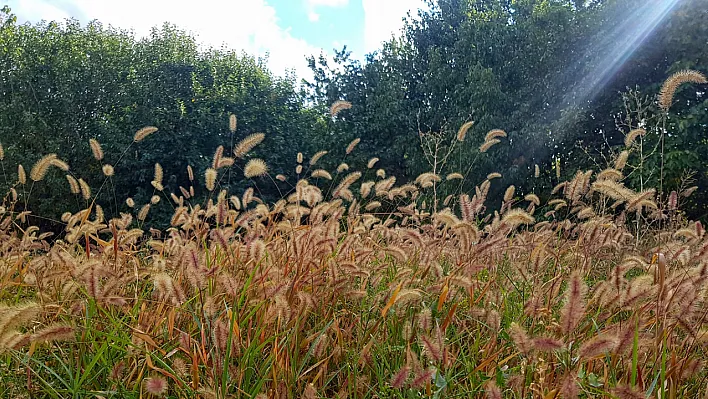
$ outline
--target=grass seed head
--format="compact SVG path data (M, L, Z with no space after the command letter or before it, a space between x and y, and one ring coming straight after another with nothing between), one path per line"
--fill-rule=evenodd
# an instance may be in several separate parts
M136 132L134 136L134 140L135 142L139 142L143 140L150 135L158 130L158 128L152 126L149 126L142 128Z
M244 176L247 178L251 178L263 176L268 173L268 167L266 163L261 159L250 159L244 168Z
M93 155L96 160L101 161L104 157L104 153L100 144L97 140L93 138L89 140L90 147Z

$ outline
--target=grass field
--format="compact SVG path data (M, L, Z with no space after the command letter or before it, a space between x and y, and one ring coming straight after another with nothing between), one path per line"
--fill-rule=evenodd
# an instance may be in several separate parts
M495 173L469 193L436 199L439 187L458 184L463 175L424 173L414 183L399 185L371 162L359 171L342 167L332 173L318 169L318 157L298 156L292 192L275 204L265 204L250 189L238 194L220 190L220 177L263 138L248 136L227 157L223 147L215 153L212 168L199 175L188 169L193 186L169 193L162 184L162 168L156 165L152 203L138 206L127 198L128 212L107 221L86 183L69 172L70 191L85 198L86 209L64 214L65 234L53 237L30 225L31 215L23 206L23 196L41 184L46 174L69 169L55 154L41 158L28 174L20 166L2 164L16 182L0 207L0 357L0 396L34 398L297 398L556 398L601 397L630 398L697 398L706 396L708 243L702 223L685 220L679 207L692 188L660 198L654 190L635 191L623 185L624 154L603 172L581 171L555 188L553 196L543 202L534 194L518 195L512 185L501 200L487 198ZM173 208L171 227L163 231L143 228L152 207ZM267 164L253 159L244 168L245 178L268 180ZM161 133L148 127L135 134L134 146ZM500 129L487 135L484 152L506 136ZM94 157L101 161L101 144L91 142ZM629 152L642 131L628 134ZM114 167L103 165L106 180L111 179ZM194 192L206 193L207 200L197 201ZM345 153L357 150L353 141Z

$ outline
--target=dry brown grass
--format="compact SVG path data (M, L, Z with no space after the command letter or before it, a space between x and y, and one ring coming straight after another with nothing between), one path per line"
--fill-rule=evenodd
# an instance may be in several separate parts
M620 170L581 171L555 189L555 195L543 205L535 194L524 195L524 208L510 186L498 211L485 208L493 174L468 194L449 197L438 211L424 203L433 184L453 184L462 177L424 173L413 183L396 186L395 177L372 171L373 161L360 170L334 176L322 168L309 173L314 179L292 182L293 190L273 205L264 203L251 188L240 195L220 191L217 168L227 168L223 146L206 172L205 202L196 202L195 187L168 194L173 202L154 200L107 221L97 204L64 216L65 234L53 238L25 222L28 211L16 212L17 196L7 195L0 210L0 290L4 304L0 309L0 347L13 368L23 370L22 378L5 371L2 378L34 396L56 396L112 392L122 396L227 397L443 397L621 397L698 397L706 391L706 378L708 243L702 224L681 219L676 205L657 204L654 191L636 192L622 184ZM148 220L151 207L174 206L170 229L144 231L136 221ZM242 158L264 138L253 134L236 146L230 159ZM67 175L72 189L91 201L91 191L84 179ZM51 155L33 168L32 179L38 182L57 156ZM482 147L484 153L506 133L491 131ZM162 191L162 167L155 165L155 195ZM267 168L246 167L246 176L266 175ZM136 143L155 130L138 131ZM637 219L645 229L637 240ZM310 157L312 166L326 151ZM100 152L92 141L93 157ZM298 156L299 175L304 157ZM356 140L344 152L355 150Z

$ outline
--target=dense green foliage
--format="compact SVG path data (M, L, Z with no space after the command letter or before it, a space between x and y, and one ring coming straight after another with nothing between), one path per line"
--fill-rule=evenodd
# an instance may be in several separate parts
M58 153L71 167L72 172L96 188L102 185L101 163L90 158L89 138L95 138L101 143L106 154L105 162L116 165L116 175L104 187L98 199L106 211L113 214L128 207L121 200L131 195L138 204L146 203L152 194L153 164L160 161L165 171L165 186L176 192L179 185L188 187L186 164L193 164L199 177L211 162L212 155L219 144L229 147L245 135L256 132L266 132L265 148L277 148L267 156L275 173L296 156L297 148L291 144L306 142L305 135L310 134L316 121L314 114L303 106L292 77L286 79L275 77L266 70L262 60L225 50L199 51L194 39L176 28L167 25L153 31L149 39L137 40L129 33L105 27L96 21L82 28L75 20L64 24L44 23L33 26L16 24L14 17L5 13L0 33L0 140L5 147L8 164L23 163L28 172L34 162L47 153ZM55 199L62 192L69 198L69 189L63 174L56 170L34 189L51 191ZM56 218L55 210L66 207L35 195L29 207L37 214ZM124 152L131 142L135 131L147 125L158 126L160 134ZM16 180L16 171L5 171L8 180L0 179L0 191L8 192L8 185ZM234 136L229 132L227 120L230 113L238 115L238 131ZM230 180L232 188L244 180L234 175ZM264 195L277 194L272 185ZM76 210L84 201L77 199Z
M218 145L226 146L250 133L264 131L267 138L259 153L269 162L272 174L291 172L297 150L309 154L322 149L339 148L354 137L361 137L361 154L381 157L380 165L403 180L432 169L422 150L420 133L437 132L452 139L460 124L472 119L475 123L463 145L457 145L441 173L467 172L466 188L479 183L490 170L497 170L521 191L545 195L558 181L554 168L560 166L563 172L584 168L603 169L622 144L623 137L632 126L653 126L643 144L649 149L659 142L659 128L666 127L664 156L665 193L684 183L689 169L700 188L708 188L708 169L704 134L708 121L707 100L703 91L683 88L667 119L661 121L652 96L639 105L629 99L655 94L668 74L684 68L708 71L708 13L700 0L682 0L644 40L639 40L612 70L611 55L644 21L636 19L647 4L642 0L430 0L430 10L408 19L402 37L389 42L362 63L351 59L345 48L336 54L334 63L313 56L309 61L315 77L300 88L292 75L281 79L268 72L262 60L225 50L200 50L193 38L171 25L154 30L149 38L137 40L128 32L104 27L97 21L83 27L75 21L19 26L7 8L1 16L0 47L0 138L10 159L29 167L44 154L55 151L67 160L74 173L98 187L103 180L98 162L86 162L91 137L101 141L110 164L122 159L117 168L131 171L130 175L119 173L102 190L98 200L109 213L126 209L115 198L134 197L139 204L150 199L153 164L159 160L165 168L165 184L172 187L187 186L185 165L193 164L201 177ZM659 187L659 153L648 152L641 171L628 175L632 183ZM477 149L487 130L503 128L510 137L481 158ZM122 153L130 143L132 132L148 124L160 127L160 136ZM337 99L349 100L354 106L334 120L325 116L327 107ZM35 190L69 191L61 173L53 172L48 181ZM264 198L275 198L285 187L267 179L259 187ZM695 196L692 217L705 217L708 198ZM50 216L57 204L36 199L35 212ZM225 123L230 113L238 115L238 131L232 136ZM230 177L223 183L237 188L243 179ZM0 185L8 185L15 171L6 171ZM532 179L535 164L540 165L542 179ZM453 140L442 141L442 154ZM359 165L366 159L348 158ZM633 153L629 164L640 162Z
M708 14L702 1L682 0L647 37L630 46L631 54L604 76L604 70L611 67L610 56L639 28L651 22L637 19L642 11L661 4L639 0L603 0L588 2L568 0L523 0L513 1L438 0L430 3L432 9L407 22L403 38L388 43L363 65L349 58L344 48L333 66L322 59L310 59L316 78L311 86L316 98L324 104L343 97L355 104L346 122L351 136L362 136L362 144L387 151L381 159L400 163L399 173L415 176L429 166L421 158L417 133L429 131L454 133L463 122L473 119L475 123L451 171L464 172L477 156L477 148L489 129L502 128L509 134L508 145L497 146L486 162L505 176L507 183L521 185L527 192L540 186L538 180L531 179L535 164L540 164L546 190L558 182L552 169L558 157L563 170L572 173L580 167L603 169L607 166L600 153L608 154L608 146L620 146L628 128L616 124L625 119L621 93L636 87L647 95L657 93L662 83L671 73L684 68L708 71L708 54L705 50L708 33ZM708 117L705 93L687 89L682 92L668 120L667 173L674 188L685 169L706 171L704 134ZM490 168L474 166L469 184L479 184ZM675 114L691 114L690 122L672 123ZM704 173L696 176L703 188L708 182ZM649 103L648 118L656 116L655 106ZM648 139L656 142L656 132L650 132ZM658 186L655 172L651 184ZM706 216L703 205L698 216Z

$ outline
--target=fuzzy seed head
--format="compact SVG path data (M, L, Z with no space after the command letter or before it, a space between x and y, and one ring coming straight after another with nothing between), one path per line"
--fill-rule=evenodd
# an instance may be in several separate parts
M340 112L343 110L349 109L353 106L350 102L343 100L339 100L334 102L330 108L330 113L332 117L334 117Z
M682 85L686 83L703 84L708 83L708 81L702 73L692 70L682 70L671 75L664 83L661 89L659 97L659 105L664 111L668 111L672 104L676 90Z
M65 324L55 324L39 330L30 336L30 342L37 342L41 343L63 341L72 341L75 337L75 330L72 326Z
M147 392L152 395L157 396L163 396L167 391L168 387L168 383L163 377L159 376L148 377L144 382L144 387Z
M57 159L57 154L48 154L43 157L35 163L30 172L30 178L35 182L40 181L45 177L48 170L51 165L52 160Z
M215 189L215 185L217 176L217 172L216 170L212 168L208 168L205 172L205 183L207 190L212 191Z
M514 198L515 192L515 186L513 185L510 185L506 190L503 199L504 202L509 202Z
M485 137L485 142L488 142L492 140L504 137L508 137L507 136L506 132L500 129L494 129L490 131L489 131Z
M346 154L349 155L355 148L359 143L361 140L360 138L356 138L350 142L346 148Z
M246 137L236 145L233 151L234 156L238 158L242 158L265 139L265 133L255 133Z
M81 192L81 187L79 187L79 182L74 179L74 176L70 175L66 175L66 179L69 183L69 188L71 189L71 193L73 194L77 194Z
M587 287L579 271L575 271L571 275L566 292L566 298L565 303L561 311L560 325L563 333L568 334L572 333L578 326L585 314L585 296L587 291Z
M91 190L89 185L81 178L77 180L79 181L78 182L80 189L82 195L85 200L89 200L91 197Z
M493 380L489 380L485 385L486 398L490 399L502 399L502 394L500 389Z
M18 182L23 185L26 184L26 174L23 166L21 164L19 165L18 166Z
M107 177L110 177L114 175L114 168L113 166L109 164L106 164L102 166L102 170L103 174Z
M639 128L638 129L634 129L629 132L625 137L625 139L624 143L626 148L630 148L638 137L646 135L646 130Z
M224 149L223 145L221 145L217 147L213 156L212 164L212 168L217 169L218 169L221 162L221 160L223 156Z
M134 140L135 142L139 142L143 140L150 135L158 130L158 128L152 126L148 126L142 128L136 132L134 136Z
M150 204L145 204L140 210L137 216L137 219L141 221L143 221L146 219L150 209Z
M54 166L62 170L63 171L68 171L69 169L69 165L65 162L57 158L50 160L50 165L53 166Z
M479 147L479 151L480 153L484 153L490 149L490 148L496 144L497 144L501 141L498 139L491 139L493 140L486 141Z
M156 163L154 167L154 176L153 181L157 184L161 184L163 180L163 170L162 166L158 163Z
M328 180L332 180L332 177L330 173L325 170L321 169L319 169L312 172L311 175L312 178L322 178Z
M236 115L232 114L231 114L229 118L229 129L231 133L234 133L236 131L237 127L237 119Z
M505 213L502 219L502 223L514 227L524 224L531 224L535 221L534 217L527 212L521 209L513 209Z
M457 133L456 137L457 141L462 142L463 142L469 129L473 126L474 122L472 121L468 121L461 126Z
M266 163L261 159L250 159L244 168L244 177L249 178L258 177L266 175L268 171L268 167Z
M626 165L628 159L629 153L628 151L624 150L618 156L615 161L614 169L621 171Z
M103 159L104 155L102 148L100 144L97 140L93 138L89 140L90 147L93 155L96 160L100 161Z
M322 157L328 153L328 151L320 151L316 153L315 153L310 160L309 163L311 166L316 164Z

